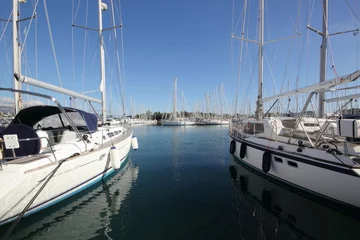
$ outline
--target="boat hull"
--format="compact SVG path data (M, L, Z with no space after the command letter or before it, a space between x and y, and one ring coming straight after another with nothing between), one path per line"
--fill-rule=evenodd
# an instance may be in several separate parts
M59 202L85 189L111 174L114 170L111 165L110 154L110 146L106 145L95 150L69 159L62 164L43 190L38 196L26 212L25 216L32 214L46 208ZM25 170L20 168L11 172L2 172L0 175L0 180L4 180L9 179L9 174L13 175L13 180L8 182L8 186L0 195L0 200L2 203L2 207L0 210L0 225L13 221L21 212L30 201L45 181L50 173L60 164L57 162L42 167L24 171ZM119 152L119 157L122 164L127 157L131 147L132 132L125 137L125 138L113 143Z
M256 138L249 138L243 139L232 136L231 137L235 142L235 151L233 154L236 159L242 163L256 170L261 172L269 177L305 191L327 199L339 204L351 207L360 208L360 194L357 190L360 184L360 178L357 172L349 166L344 164L340 164L338 160L340 157L320 150L303 148L301 153L297 153L298 146L290 146L287 144ZM265 152L271 153L270 166L267 173L263 165L263 157ZM243 158L240 157L241 147L242 144L246 144L245 157L243 152L242 154Z
M195 125L195 122L191 121L162 121L162 125L167 126L184 126Z

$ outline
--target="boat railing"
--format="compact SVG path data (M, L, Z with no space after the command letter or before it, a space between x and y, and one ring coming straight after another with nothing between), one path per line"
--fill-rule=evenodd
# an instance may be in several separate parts
M121 121L121 123L114 125L105 125L106 129L96 130L90 131L86 133L89 133L91 135L95 133L100 131L101 133L101 146L105 145L104 144L104 140L109 137L111 142L112 141L114 136L115 137L119 135L118 134L108 135L117 131L111 131L110 133L110 129L118 127L123 127L124 129L124 131L120 134L126 133L124 138L129 136L128 135L130 134L131 124L126 122L127 123L122 123Z
M17 159L29 157L33 156L37 156L31 154L23 156L16 156L15 149L16 148L12 148L11 150L13 155L12 157L5 157L4 151L6 150L2 147L5 146L5 142L1 137L0 140L0 170L2 170L2 166L5 162L6 165L8 161L12 161ZM45 140L49 149L50 152L54 158L56 162L58 161L56 157L55 152L50 142L48 137L38 137L34 138L28 138L20 139L16 140L20 143L20 142L39 141L40 141L40 151L46 149L48 148L41 148L41 144L42 140ZM41 154L41 152L38 153Z
M43 98L50 100L55 103L55 104L64 115L68 121L72 128L76 133L80 140L81 139L82 139L80 131L78 129L70 117L62 106L58 101L57 99L49 95L27 91L23 90L19 90L10 88L4 88L0 87L0 91L3 91L14 92L29 95L30 95Z
M20 143L21 142L36 141L40 141L40 150L38 154L51 153L57 163L58 160L56 156L55 151L53 147L57 145L63 143L59 142L51 141L50 137L47 137L43 136L45 137L28 138L20 139L16 140ZM100 130L101 134L101 148L102 146L109 141L104 142L104 137L109 138L111 143L113 141L115 137L121 137L125 138L129 136L131 133L129 130L132 128L126 124L121 125L123 126L125 131L121 132L121 136L119 136L120 133L112 135L107 135L110 133L115 133L108 131L111 129L104 129ZM15 149L11 149L13 156L9 157L9 156L5 157L3 146L5 146L5 142L4 140L0 138L0 170L2 170L2 164L17 159L35 156L37 155L32 155L32 154L20 156L16 156ZM94 130L96 131L88 132L84 133L83 136L89 134L94 133L100 131L98 130ZM57 135L56 139L57 138L61 137L62 135ZM86 142L87 141L83 138L82 140ZM76 138L72 139L76 141ZM87 147L87 144L84 145ZM55 137L51 137L54 138L55 140ZM45 141L45 143L42 142Z

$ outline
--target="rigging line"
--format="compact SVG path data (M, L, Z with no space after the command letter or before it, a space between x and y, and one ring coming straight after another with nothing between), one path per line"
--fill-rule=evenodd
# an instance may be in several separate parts
M231 22L232 20L231 25L231 31L234 32L234 16L235 8L234 10L235 6L235 0L232 0L232 17Z
M299 57L298 68L298 72L296 82L296 88L300 87L299 86L300 73L301 69L303 54L304 52L305 38L302 42L302 46L301 43L301 39L298 40L300 40L299 43ZM299 97L297 94L296 99L298 105L298 97ZM297 108L296 110L298 110Z
M350 13L353 23L355 28L358 28L356 22L354 15L355 14L352 14L351 10L352 10L349 6L348 9Z
M121 50L122 56L121 54L122 60L122 89L124 101L125 103L126 97L126 88L125 69L125 63L124 46L124 37L123 28L120 29L121 46ZM122 16L121 5L120 7L120 16L121 26L122 24Z
M308 19L308 24L309 26L312 18L315 2L315 0L309 0L309 4ZM312 6L311 6L311 2L312 2ZM310 9L310 5L311 7Z
M252 81L254 74L255 69L257 65L256 64L259 54L259 52L258 50L257 56L253 65L252 71L251 74L250 80L248 84L248 88L250 88L250 91L247 91L245 95L244 96L243 100L244 102L247 98L247 95L250 94L251 96L252 89L252 85L253 81ZM244 104L243 107L245 107Z
M125 86L126 82L125 75L125 65L124 46L124 37L123 28L121 27L120 32L121 44L121 54L122 74L122 88L121 88L123 96L124 102L126 102L126 90ZM120 22L121 26L122 26L123 22L122 18L122 14L121 1L119 0L119 10L120 8L118 15L119 13ZM115 6L116 8L116 4L115 2Z
M347 4L349 8L352 12L359 22L360 22L360 18L358 17L356 13L347 0L344 0Z
M72 32L71 30L72 52L72 75L73 91L75 91L75 68L74 45L74 27L71 28ZM72 24L74 24L74 8L75 2L76 1L72 0Z
M121 47L121 60L120 65L121 63L121 69L120 73L122 78L122 86L120 90L122 90L123 100L124 98L124 102L126 105L126 96L125 85L126 81L125 78L124 55L124 41L123 32L123 28L121 27L120 29ZM119 0L119 8L116 3L115 1L114 3L114 7L117 14L119 16L120 24L122 26L123 23L122 18L122 14L121 1ZM115 23L115 20L114 21Z
M247 89L249 89L250 90L245 92L243 100L244 101L246 100L246 96L250 95L251 97L252 87L252 81L258 55L260 53L258 53L253 66L251 63L252 62L249 49L249 43L247 42L245 43L246 49L247 57L249 65L249 71L251 74L250 80L248 83ZM246 34L246 38L248 38L249 34L249 29L248 27ZM248 15L248 21L250 21L251 10ZM249 3L249 10L251 7L250 8L251 2L251 0ZM246 106L244 103L243 108L243 109L247 107ZM258 32L256 28L256 33ZM258 28L258 25L257 26Z
M339 78L337 73L335 65L334 58L332 50L330 38L326 39L328 40L329 49L331 62L332 62L332 68L334 73L337 79L338 78ZM328 27L328 22L327 20L329 19L325 19L325 20L326 29L330 29ZM324 12L325 14L324 10L325 11L323 7L323 3L322 5L323 18L325 17L324 14L325 16ZM323 0L322 0L322 2L325 1Z
M73 15L73 23L72 21L73 25L76 20L77 16L80 6L81 0L78 2L77 10L76 8L75 15ZM74 4L74 0L73 1L73 6Z
M270 64L267 57L266 53L264 53L265 59L268 65L270 73L270 76L273 81L273 83L275 87L275 89L277 93L279 92L276 84L272 70L270 66Z
M8 47L6 47L6 40L4 37L4 42L5 54L4 64L5 66L6 62L8 67L9 73L13 73L12 72L10 65L11 65L9 59L9 51L11 44L11 35L9 35L9 38ZM2 73L0 79L0 87L1 85L2 79L4 78L5 72L6 71L1 71ZM3 27L3 22L2 25Z
M40 188L35 194L29 202L15 220L1 239L4 240L6 240L10 235L14 229L21 219L25 214L32 204L43 190L48 183L52 178L61 166L67 159L63 159L65 160L61 160L57 166L52 170L46 179L46 181L42 184Z
M284 73L283 77L283 81L282 86L285 82L286 76L287 75L288 67L291 55L292 55L292 53L295 41L295 37L291 43L289 53L287 57L287 59ZM297 31L297 25L299 24L300 20L301 13L300 15L301 9L301 1L298 5L298 9L296 22L294 24L294 33L298 32Z
M35 36L34 35L35 41L35 78L38 79L38 36L37 38L38 23L37 18L35 18L34 28ZM38 2L38 0L37 0L36 4L34 4L33 3L34 9L37 4ZM32 2L34 3L34 1Z
M4 27L2 33L0 37L0 41L1 41L4 35L8 25L12 16L13 11L12 11L9 16L8 20L6 22L5 29Z
M123 78L122 80L121 73L120 60L118 47L116 30L117 29L113 28L114 43L116 51L117 69L118 70L117 72L120 82L120 91L122 103L123 114L125 114L125 104L124 93L122 88L123 82ZM115 24L114 7L113 0L110 0L111 6L111 13L112 11L111 18L111 22L114 28L116 23ZM123 52L122 53L123 55Z
M52 49L54 57L56 67L59 81L60 83L60 87L62 87L62 83L61 79L60 72L57 59L56 54L55 48L52 35L50 23L48 13L46 2L46 0L43 0L45 13L48 27Z
M111 80L110 83L111 84L109 88L107 90L107 94L108 92L111 96L112 91L112 87L111 87L113 83L113 75L114 69L116 69L114 66L112 69L110 64L107 64L107 67L110 72L110 76L109 79ZM104 46L105 58L109 60L110 58L110 56L108 52L105 43ZM115 90L116 97L118 97L117 93ZM116 64L114 61L114 65Z
M271 37L270 32L271 32L270 28L269 11L267 1L264 2L265 8L264 6L265 10L265 14L267 26L268 39L271 40ZM271 45L270 43L269 48L270 55L272 55L272 43Z
M32 22L34 18L33 16L35 15L37 7L39 0L37 0L33 9L33 10L30 20L29 24L26 30L25 36L20 52L20 57L23 51L27 40L28 34L30 30L32 23Z
M237 77L236 94L235 105L234 114L238 113L237 112L237 108L239 91L240 81L241 71L242 59L243 49L243 45L244 41L242 40L241 39L240 48L239 59L238 66ZM244 8L243 21L241 33L241 38L244 38L244 33L246 22L246 16L247 0L244 0L244 3L243 10Z
M242 17L244 13L244 9L243 9L235 25L234 29L232 29L233 32L231 33L235 34L237 28L240 23Z
M86 58L86 52L87 42L88 32L85 28L84 35L84 43L83 60L82 77L82 93L84 90L84 84L85 74ZM88 25L88 0L86 0L86 6L85 23L85 27L89 26Z
M119 97L118 92L114 89L115 91L112 91L113 89L114 88L118 88L118 83L117 85L115 81L114 80L114 70L116 73L116 60L115 62L114 60L112 68L110 64L107 64L110 72L110 81L111 79L110 84L111 84L109 90L111 95L112 93L113 92L115 92L116 98L117 100ZM108 54L105 56L110 60L110 57L108 53L106 52L104 53ZM112 98L109 99L111 100L110 102L112 105ZM107 61L109 62L111 61L109 61ZM120 106L119 107L120 109Z

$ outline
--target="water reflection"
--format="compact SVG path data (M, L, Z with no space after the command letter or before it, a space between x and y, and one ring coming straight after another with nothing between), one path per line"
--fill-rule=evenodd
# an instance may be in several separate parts
M93 187L85 193L79 196L75 196L44 211L29 217L23 219L16 228L10 238L11 239L80 239L78 238L87 239L101 235L105 235L108 239L112 239L107 235L111 230L111 220L119 215L122 210L126 207L125 199L128 195L133 184L137 180L139 168L132 165L131 160L126 161L124 167L108 180L103 182L99 185ZM3 234L8 226L5 226L0 229L0 235ZM116 226L116 228L121 228L121 226Z
M359 239L357 228L360 226L360 221L343 214L334 209L328 207L320 202L316 202L304 196L300 195L292 189L286 189L276 184L265 179L248 169L232 157L229 169L234 191L233 198L233 213L232 217L235 224L232 228L240 239L336 239Z

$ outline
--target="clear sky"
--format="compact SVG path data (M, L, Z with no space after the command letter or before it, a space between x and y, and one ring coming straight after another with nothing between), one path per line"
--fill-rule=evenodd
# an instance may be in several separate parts
M237 67L240 41L231 39L231 33L240 36L241 22L237 24L242 12L243 1L235 0L227 0L121 0L124 40L125 91L128 104L131 95L137 107L152 111L170 111L171 91L174 77L178 75L178 87L183 89L189 109L193 110L196 101L202 101L207 92L212 93L223 81L225 90L227 103L232 105L235 98ZM283 83L293 89L295 80L299 76L299 87L318 81L319 54L320 36L305 29L308 22L315 28L321 30L321 0L316 0L310 18L309 12L312 8L312 1L266 0L265 41L293 35L298 9L298 2L302 2L299 21L297 27L302 34L300 38L268 44L265 48L266 56L264 67L264 97L276 92L275 83L278 91ZM85 30L81 29L74 29L74 42L75 73L73 77L71 25L74 14L71 0L53 1L46 1L60 72L62 86L79 92L99 89L99 75L98 40L96 32L88 32L88 41L84 41ZM43 1L39 1L37 12L38 70L38 79L60 86L50 42ZM334 56L336 69L339 75L350 73L360 66L357 61L359 53L358 47L360 34L355 37L351 34L331 37L331 53L329 57ZM243 99L252 100L256 98L256 86L257 72L255 62L257 54L256 44L249 43L244 49L241 89L239 99L243 101L239 106L245 106ZM352 29L360 25L359 21L349 8L344 0L330 0L330 32ZM11 27L10 23L0 44L0 86L11 86ZM115 85L117 81L114 71L114 59L113 37L109 31L103 35L107 51L107 81L112 90L111 96L113 101L113 112L117 113L120 106L116 98L119 94ZM23 70L28 75L35 77L36 73L35 59L35 21L31 27L23 57L27 58L28 64L24 63ZM87 12L89 27L97 27L97 5L95 0L89 1L88 12L86 8L86 0L82 0L75 21L76 25L84 25ZM248 1L246 33L250 39L256 39L258 1ZM32 14L34 1L28 0L26 4L21 4L21 16L26 17ZM0 11L0 18L7 19L11 11L11 1L3 1ZM347 0L356 14L360 17L360 4L355 0ZM110 26L111 11L103 12L105 28ZM24 40L24 32L30 22L22 22L20 31ZM329 62L328 79L333 77ZM99 97L98 92L90 96ZM1 32L6 25L2 22ZM84 44L87 50L84 56ZM110 0L104 0L108 5ZM6 58L6 48L9 54ZM232 14L234 8L234 21Z

